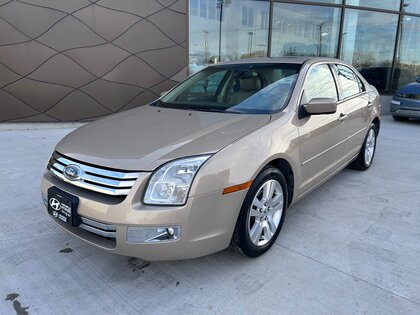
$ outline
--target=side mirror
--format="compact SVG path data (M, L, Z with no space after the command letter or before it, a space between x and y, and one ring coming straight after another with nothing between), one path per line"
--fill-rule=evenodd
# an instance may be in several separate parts
M332 98L314 98L308 103L304 105L303 106L303 107L308 114L311 115L334 114L337 110L337 100Z
M167 94L169 92L167 91L162 91L160 94L161 97Z

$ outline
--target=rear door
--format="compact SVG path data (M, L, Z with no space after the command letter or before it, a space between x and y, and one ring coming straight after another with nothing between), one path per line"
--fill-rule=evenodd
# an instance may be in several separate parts
M343 156L345 155L347 134L342 117L347 114L347 105L344 103L338 104L336 113L332 114L313 115L304 117L298 120L298 127L300 142L300 159L302 172L301 185L299 189L303 193L329 176L343 164ZM307 73L303 87L303 94L301 99L300 106L307 104L312 98L333 98L338 100L338 90L334 76L329 64L324 63L312 66Z
M344 118L347 135L346 154L348 160L352 159L359 152L364 140L367 131L369 114L368 112L371 108L372 104L370 101L364 85L355 72L348 66L340 64L335 64L334 69L337 76L337 80L339 84L339 94L340 102L346 105L347 109L347 116Z

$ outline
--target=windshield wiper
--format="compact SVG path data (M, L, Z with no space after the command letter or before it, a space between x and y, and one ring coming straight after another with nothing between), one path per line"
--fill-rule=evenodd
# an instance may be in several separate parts
M217 112L226 112L226 109L228 108L224 108L213 106L203 106L195 105L179 104L176 108L188 110L197 111Z
M227 108L215 106L207 106L193 105L174 103L166 103L158 99L153 105L153 106L166 108L170 108L187 110L196 111L213 112L236 113L234 112L238 113L241 111L233 110L235 109L229 110L231 108Z
M162 101L160 99L156 100L153 104L150 104L155 107L159 107L168 108L167 104Z
M226 110L224 109L209 107L204 108L203 106L203 108L199 107L187 107L189 108L184 108L186 109L196 111L214 112L226 112Z

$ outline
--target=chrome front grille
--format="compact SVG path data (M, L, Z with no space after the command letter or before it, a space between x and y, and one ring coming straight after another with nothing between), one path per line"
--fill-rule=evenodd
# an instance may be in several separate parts
M113 196L126 196L141 173L137 172L127 172L111 170L98 167L91 166L62 155L57 152L54 152L48 163L47 169L54 175L64 181L76 186L89 190ZM69 179L65 176L64 169L70 165L78 167L81 171L80 177L76 180Z

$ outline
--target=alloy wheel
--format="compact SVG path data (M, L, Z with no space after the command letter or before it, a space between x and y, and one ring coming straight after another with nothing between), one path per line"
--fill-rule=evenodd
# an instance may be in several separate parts
M284 196L281 184L276 180L271 179L263 183L255 195L248 214L248 230L249 236L253 244L257 246L263 246L268 243L276 232L279 226L282 217L284 205Z
M372 162L375 150L376 142L376 134L374 130L372 129L370 129L366 140L364 156L365 158L365 163L368 167Z

